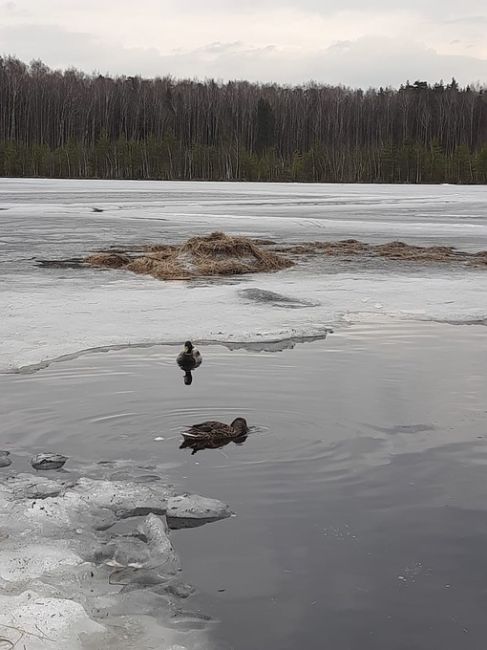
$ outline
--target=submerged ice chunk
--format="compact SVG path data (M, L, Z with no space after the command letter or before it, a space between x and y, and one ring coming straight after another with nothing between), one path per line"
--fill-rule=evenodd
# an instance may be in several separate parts
M11 465L12 461L10 457L9 458L10 452L8 451L0 451L0 468L7 467Z
M228 506L217 500L196 495L184 494L186 495L177 496L170 498L167 505L167 518L206 520L220 519L230 517L232 513Z
M256 288L246 288L248 289L243 289L238 293L242 297L257 303L268 304L280 307L294 308L305 307L314 307L319 305L319 303L288 296L272 291Z
M39 470L53 470L62 468L68 459L67 457L61 454L57 453L47 452L49 453L40 453L34 456L31 460L31 464L34 469Z

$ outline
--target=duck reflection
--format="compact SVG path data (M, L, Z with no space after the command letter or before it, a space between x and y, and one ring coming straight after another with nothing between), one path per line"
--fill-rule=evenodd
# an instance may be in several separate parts
M217 440L205 439L197 439L185 438L179 447L180 449L189 448L192 450L191 456L204 449L220 449L231 443L242 446L249 436L246 434L237 438L231 439L221 439Z

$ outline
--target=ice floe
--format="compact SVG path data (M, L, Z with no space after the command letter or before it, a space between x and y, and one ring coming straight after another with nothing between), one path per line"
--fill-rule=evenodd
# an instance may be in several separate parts
M199 524L229 517L231 512L228 506L216 500L193 495L176 496L173 489L155 475L126 463L110 462L96 467L91 477L51 471L50 476L12 473L0 479L0 642L9 647L19 646L28 650L50 650L105 647L116 649L139 647L177 648L207 648L207 617L181 604L194 590L182 580L180 561L172 544L166 512L177 527L184 527L184 520L198 519ZM137 517L133 524L127 523L123 532L116 530L115 523ZM117 478L123 473L127 477L124 481Z

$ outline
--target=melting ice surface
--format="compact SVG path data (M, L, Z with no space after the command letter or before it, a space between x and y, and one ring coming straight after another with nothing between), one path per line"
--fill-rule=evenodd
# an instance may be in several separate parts
M43 269L36 266L36 260L78 257L103 246L182 240L192 235L219 230L289 241L355 238L371 242L397 240L423 244L451 244L468 251L487 249L487 187L456 186L329 185L0 179L0 306L2 317L0 348L0 371L38 364L57 357L102 346L180 342L190 334L193 339L234 343L265 343L323 335L328 327L365 320L395 318L463 322L487 320L486 273L475 269L409 265L314 262L276 273L207 282L163 282L122 272L79 269Z
M177 539L184 565L213 598L213 608L232 628L232 635L255 635L284 627L282 613L303 610L298 634L314 641L326 610L330 647L349 647L354 631L366 646L370 627L389 640L383 614L391 602L393 638L434 639L445 647L464 647L468 620L477 625L469 647L482 637L482 589L471 577L481 575L485 517L483 493L485 405L481 328L445 328L431 323L422 327L423 347L402 331L387 339L392 358L368 340L349 343L360 327L335 337L325 363L314 364L322 342L300 347L301 362L285 355L259 355L257 382L257 360L242 354L238 364L223 349L204 370L207 383L195 382L190 405L178 386L161 379L161 349L144 351L125 350L107 370L92 356L53 366L39 375L2 376L4 444L24 453L49 442L74 457L84 454L160 455L178 478L194 483L206 494L223 497L239 515L228 527L205 527L195 546L189 535ZM287 241L351 238L374 242L398 239L414 243L451 244L466 250L487 249L486 187L232 184L80 181L0 180L0 372L103 346L176 342L188 337L279 349L290 339L323 335L327 327L368 320L386 321L409 319L467 322L487 320L486 273L466 267L403 265L381 262L315 260L279 273L222 280L166 283L117 271L39 268L36 260L77 257L110 245L182 240L193 234L221 230ZM5 524L14 528L2 547L11 554L6 579L27 577L17 566L19 553L29 560L29 592L3 598L2 622L9 625L14 611L30 610L32 620L51 636L76 632L64 621L76 619L84 631L104 634L69 597L84 598L86 612L110 595L110 613L122 617L157 608L163 619L141 626L154 639L168 633L158 591L143 600L137 592L117 589L116 597L102 592L111 563L86 574L86 541L98 545L104 533L91 526L79 544L79 511L59 537L33 538L25 519L36 525L51 514L28 481L28 503L19 499L19 478L2 491L16 516L5 515ZM269 423L269 435L256 436L229 463L216 454L181 457L167 435L172 422L178 431L190 415L225 418L236 407L258 423ZM115 545L112 561L130 553L158 552L163 535L149 535L150 514L142 540L134 536L131 545ZM191 621L191 640L184 629L164 639L174 647L207 647L206 625ZM232 554L220 554L237 542L250 559L231 581ZM32 635L21 639L26 648L76 647L70 637L61 645ZM284 610L267 601L276 586L300 605ZM77 506L87 482L69 488L55 504ZM37 584L38 569L52 561L59 584ZM238 628L229 614L240 594L247 601L246 617L237 612ZM70 618L52 620L61 594ZM222 592L223 575L234 590L228 599L213 596ZM268 548L282 550L282 564L269 561ZM131 640L116 638L111 647L134 647ZM255 614L261 610L271 616L258 627ZM411 591L420 575L426 586L421 592ZM63 540L63 562L53 544ZM368 364L349 347L366 351ZM452 331L445 347L439 331ZM57 494L60 488L49 481L44 488ZM17 472L23 456L16 455L12 470ZM367 647L387 647L372 637ZM166 364L173 366L173 354L166 349ZM296 400L296 384L307 386ZM245 637L243 647L260 647ZM472 346L461 343L465 331ZM355 546L338 545L344 538ZM317 582L332 584L322 591Z

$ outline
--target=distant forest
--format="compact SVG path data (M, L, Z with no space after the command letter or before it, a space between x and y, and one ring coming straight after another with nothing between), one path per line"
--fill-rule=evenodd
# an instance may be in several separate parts
M0 58L0 176L71 178L348 182L427 183L487 183L487 87L460 87L454 79L449 83L408 82L397 90L387 88L360 90L311 83L294 87L236 81L225 83L176 80L169 77L151 79L89 75L73 69L63 71L51 70L38 60L28 65L12 57Z

